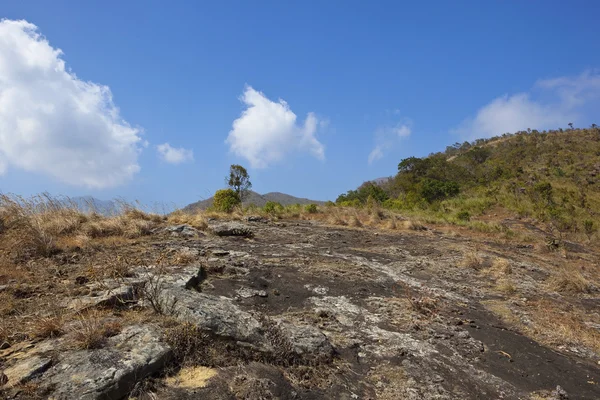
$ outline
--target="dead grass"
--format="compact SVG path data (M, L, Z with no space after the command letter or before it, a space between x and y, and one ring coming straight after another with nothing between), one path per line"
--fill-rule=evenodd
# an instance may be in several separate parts
M526 325L516 312L504 301L495 300L484 302L486 308L498 316L507 323L516 327L529 336L541 343L557 348L564 346L584 346L596 352L600 352L600 332L596 329L585 324L589 317L586 313L567 305L548 300L540 300L527 305L527 317L529 321Z
M206 387L211 378L215 377L218 373L217 369L201 366L191 366L182 368L177 374L166 379L166 384L173 387L191 389L202 388Z
M37 317L33 323L32 330L32 335L37 338L51 338L59 336L64 333L64 317L59 314L54 314L54 315L38 318Z
M95 311L88 312L90 313L80 315L76 320L73 330L73 338L75 346L80 349L93 349L102 348L106 343L107 339L120 333L122 326L118 321L106 319L102 313Z
M115 236L134 238L150 234L152 230L164 221L164 217L155 214L151 214L129 207L120 215L105 217L95 213L85 213L78 210L74 204L67 199L58 199L45 195L36 196L26 199L18 196L0 195L0 219L2 223L2 240L0 244L0 251L9 255L10 259L18 261L25 261L33 257L45 257L53 254L62 248L86 247L92 239Z
M498 280L498 281L495 288L498 291L505 294L514 294L517 290L517 289L512 279L506 277Z
M187 265L197 260L198 257L196 253L189 249L180 249L175 253L174 260L175 263L181 265Z
M193 214L187 213L179 210L170 214L167 218L167 222L170 224L180 225L181 224L186 224L200 230L205 230L208 226L206 219L204 214L198 213Z
M549 279L548 284L549 288L558 292L575 294L578 293L587 293L591 291L592 284L576 269L572 267L567 267L565 266L556 274Z
M485 272L491 275L495 278L498 279L512 274L512 267L510 261L504 258L496 257L492 263L491 267L486 270Z
M481 269L482 266L484 261L477 251L470 251L465 254L461 263L461 266L472 269L477 270Z
M416 220L406 220L402 222L403 229L417 231L425 230L426 228L422 223Z

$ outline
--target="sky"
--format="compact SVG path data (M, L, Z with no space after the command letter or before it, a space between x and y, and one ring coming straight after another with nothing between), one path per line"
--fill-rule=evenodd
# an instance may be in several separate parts
M275 191L326 201L371 179L394 175L400 159L441 151L453 143L525 129L566 128L571 121L577 128L600 122L600 46L597 18L600 13L600 1L330 1L90 1L20 1L1 1L0 5L0 191L27 196L42 192L71 196L90 195L100 199L120 198L154 204L181 206L208 197L223 186L230 164L247 166L254 190L263 193Z

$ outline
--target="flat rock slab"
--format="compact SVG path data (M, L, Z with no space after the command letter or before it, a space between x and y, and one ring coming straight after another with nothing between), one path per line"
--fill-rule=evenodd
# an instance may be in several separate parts
M289 321L280 318L277 322L278 327L291 344L294 352L302 357L313 358L323 361L328 361L332 359L334 353L334 349L329 341L319 328L311 325L305 325L295 324Z
M192 237L201 236L202 234L198 229L194 228L189 225L185 224L175 225L164 228L161 232L170 234L171 236L178 237Z
M160 332L152 326L136 326L125 327L119 335L110 338L105 348L94 350L85 350L63 353L56 364L49 369L43 376L43 383L54 389L50 398L57 399L80 399L84 400L107 399L120 399L126 396L133 388L137 382L159 371L169 359L172 353L170 348L160 341Z
M7 380L7 386L11 387L18 384L26 382L40 375L50 367L52 363L52 359L51 358L36 356L32 356L19 362L13 366L5 370L4 373L8 379Z
M253 230L249 227L243 224L237 223L222 223L220 224L211 225L209 228L212 233L218 236L234 236L247 237L249 238L254 236Z
M127 302L134 301L136 297L136 288L140 287L144 284L143 280L125 282L123 283L106 282L105 289L97 291L92 295L84 296L73 299L67 306L70 310L79 310L79 311L93 307L98 307L117 306L126 304ZM95 285L96 288L101 286Z
M228 298L215 296L175 287L165 290L163 294L165 304L172 304L172 308L177 319L191 323L220 336L228 337L238 341L256 344L264 342L260 323L249 313L242 310Z

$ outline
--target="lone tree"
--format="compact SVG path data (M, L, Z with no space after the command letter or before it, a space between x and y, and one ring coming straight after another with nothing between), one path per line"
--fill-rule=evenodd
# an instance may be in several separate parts
M247 170L241 165L234 164L230 166L230 170L229 174L226 178L226 183L232 190L236 192L241 202L247 196L248 192L252 187Z

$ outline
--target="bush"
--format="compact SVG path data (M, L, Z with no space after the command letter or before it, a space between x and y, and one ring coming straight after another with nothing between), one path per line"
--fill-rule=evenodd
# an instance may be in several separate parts
M457 213L457 219L463 221L470 221L471 216L469 212L467 211L461 211Z
M271 201L269 201L265 204L264 209L265 213L273 214L283 211L283 207L280 203Z
M451 181L441 181L427 178L423 179L420 185L420 194L427 202L431 203L437 200L440 200L457 195L459 192L459 187L458 183Z
M305 211L308 213L313 214L318 212L317 206L314 204L309 204L305 206Z
M214 210L228 213L232 212L235 207L241 204L241 200L238 195L234 190L230 189L217 190L214 196L213 206Z

